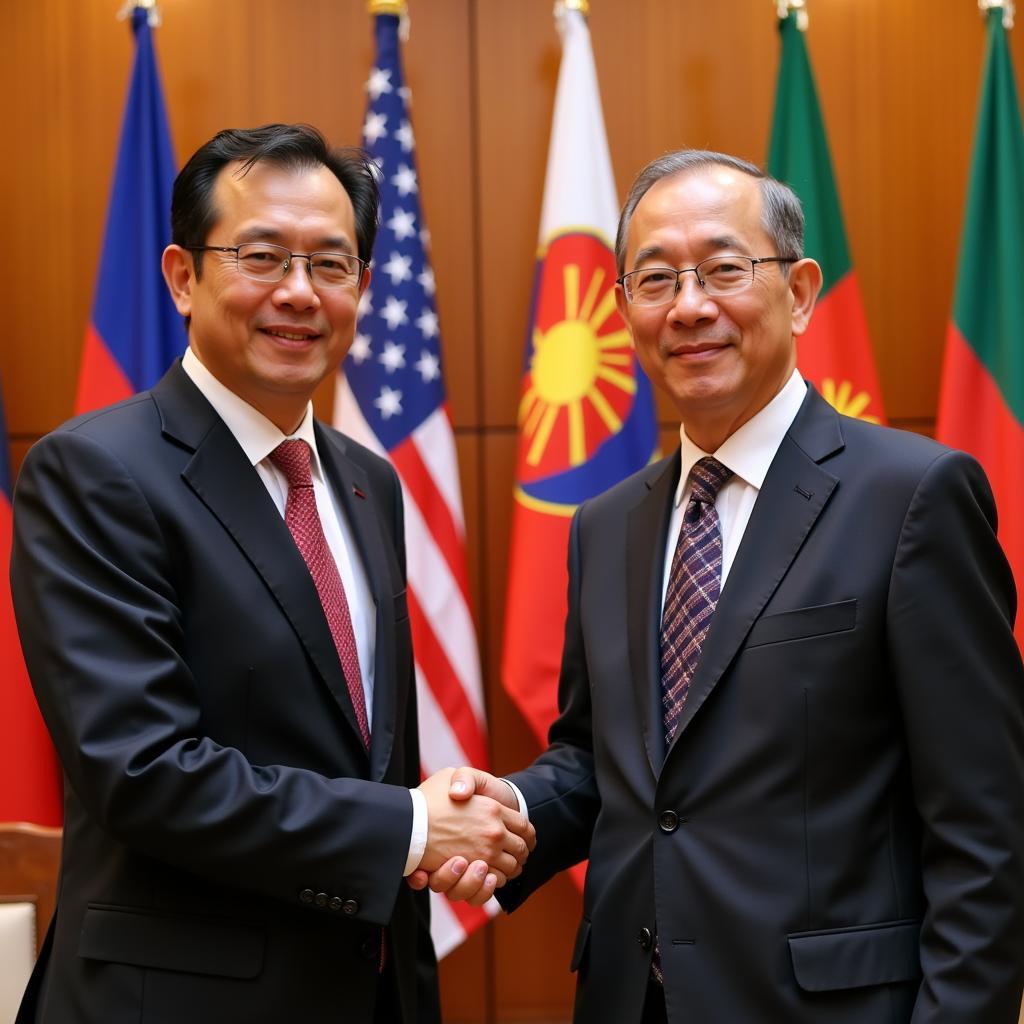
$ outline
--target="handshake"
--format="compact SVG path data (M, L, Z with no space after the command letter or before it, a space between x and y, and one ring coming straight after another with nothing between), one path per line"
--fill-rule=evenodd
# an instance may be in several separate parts
M517 797L509 784L485 772L471 768L448 769L436 772L417 787L427 800L428 832L425 851L419 866L406 880L412 889L421 890L429 886L435 892L446 893L451 900L463 900L474 906L481 906L508 880L518 876L527 857L536 845L535 829L519 810Z

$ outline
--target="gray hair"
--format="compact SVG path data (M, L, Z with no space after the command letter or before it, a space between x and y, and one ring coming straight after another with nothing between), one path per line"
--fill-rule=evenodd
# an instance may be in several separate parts
M660 180L695 170L701 170L717 166L727 167L754 178L759 182L762 198L762 225L776 248L776 255L796 259L803 257L804 218L800 200L791 188L769 176L754 164L730 155L706 150L682 149L658 157L641 170L632 184L620 217L616 238L615 253L618 275L624 274L628 230L631 219L637 205L649 189Z

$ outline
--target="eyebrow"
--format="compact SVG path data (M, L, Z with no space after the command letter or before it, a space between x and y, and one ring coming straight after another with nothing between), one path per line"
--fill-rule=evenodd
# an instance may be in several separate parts
M279 229L266 226L254 225L235 236L238 244L257 241L265 241L275 244L283 244L284 235ZM346 234L320 237L313 252L328 251L346 253L350 254L355 252L355 247Z
M705 239L701 244L701 248L708 251L715 251L730 250L739 255L745 248L736 237L729 235L724 235ZM651 259L667 259L665 247L658 245L641 247L634 256L634 266Z

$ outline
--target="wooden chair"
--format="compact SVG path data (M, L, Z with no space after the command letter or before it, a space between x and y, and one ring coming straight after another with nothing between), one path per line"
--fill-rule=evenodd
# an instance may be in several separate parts
M0 965L0 1022L13 1021L36 956L41 946L54 908L60 855L62 830L23 823L0 823Z

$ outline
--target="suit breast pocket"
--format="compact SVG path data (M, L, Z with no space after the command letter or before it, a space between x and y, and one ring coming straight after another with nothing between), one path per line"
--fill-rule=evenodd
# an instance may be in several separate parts
M765 645L805 639L853 630L857 621L857 599L850 599L839 602L803 608L762 616L753 626L744 645L746 649Z

